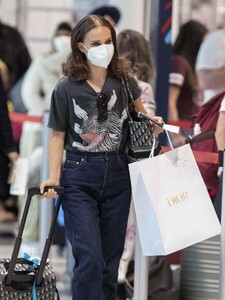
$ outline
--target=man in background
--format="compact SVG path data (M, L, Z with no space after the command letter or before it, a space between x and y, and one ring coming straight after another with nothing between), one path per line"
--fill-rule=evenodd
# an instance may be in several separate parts
M196 64L196 70L200 87L203 89L204 97L204 103L206 102L215 95L225 90L225 24L224 27L216 30L210 33L202 43L198 53Z
M119 9L113 6L108 6L104 5L104 6L97 7L97 8L93 10L88 14L93 15L99 15L104 17L110 22L113 27L115 27L117 26L119 22L121 17L121 13L120 13Z

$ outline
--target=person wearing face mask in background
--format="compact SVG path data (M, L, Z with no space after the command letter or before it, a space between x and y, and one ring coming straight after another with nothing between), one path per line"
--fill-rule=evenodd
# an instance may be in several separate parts
M42 116L44 111L49 109L50 107L51 94L57 82L62 75L62 63L65 62L68 55L71 50L70 45L70 39L72 28L70 24L66 22L61 22L56 28L51 41L51 49L49 52L36 57L32 62L26 74L22 84L22 96L24 104L29 112L26 112L30 115ZM20 156L29 160L28 180L27 187L38 185L40 181L40 173L43 149L41 145L42 141L42 124L27 121L23 123L22 133L20 141ZM24 233L24 240L28 242L38 240L38 201L32 201L33 206L30 210L34 212L28 218ZM25 196L19 196L20 210L21 213L25 200Z
M42 115L45 109L49 109L50 100L52 91L56 83L62 75L61 65L66 59L69 53L70 49L70 37L72 29L69 23L63 22L57 26L52 41L52 48L49 53L41 55L35 58L31 64L31 65L26 73L22 86L22 97L24 104L28 110L28 114L37 115Z
M140 96L141 92L133 76L129 73L129 62L119 56L117 50L116 34L114 28L103 16L89 15L78 22L72 32L71 42L72 50L64 67L64 76L57 84L52 94L48 126L52 131L49 143L49 179L41 183L40 190L44 197L53 198L57 195L54 189L49 188L47 192L43 193L45 186L56 186L60 184L65 188L62 203L65 219L65 228L66 234L71 244L75 261L72 300L115 300L119 264L123 249L131 197L131 186L125 149L128 133L127 99L121 79L124 75L128 76L129 87L134 99L135 110L147 113L143 106ZM65 148L66 154L66 160L61 169L62 156ZM155 117L161 123L163 118Z

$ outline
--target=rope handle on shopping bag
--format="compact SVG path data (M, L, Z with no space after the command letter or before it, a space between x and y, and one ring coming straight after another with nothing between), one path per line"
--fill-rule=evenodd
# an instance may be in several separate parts
M35 195L41 195L39 187L32 187L28 189L28 193L26 202L23 213L15 243L12 254L10 262L7 276L6 281L6 285L11 285L13 275L18 255L22 241L22 236L24 229L29 209L32 197ZM42 278L49 252L52 241L53 234L54 228L56 223L59 210L61 203L61 196L62 196L64 192L64 188L59 186L46 186L44 190L44 194L49 189L54 189L57 193L58 200L56 204L51 224L42 255L41 262L38 270L36 284L38 286L40 286L42 279Z

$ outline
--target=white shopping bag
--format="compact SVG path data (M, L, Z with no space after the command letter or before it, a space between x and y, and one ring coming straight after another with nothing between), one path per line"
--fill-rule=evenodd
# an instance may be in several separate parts
M16 160L12 167L12 171L9 180L8 180L11 185L10 186L10 195L25 195L27 187L28 173L28 159L24 158L20 158Z
M196 243L220 234L221 228L209 195L202 178L193 154L189 144L188 144L158 156L133 163L129 165L137 224L143 254L147 256L156 255L166 255L172 253Z

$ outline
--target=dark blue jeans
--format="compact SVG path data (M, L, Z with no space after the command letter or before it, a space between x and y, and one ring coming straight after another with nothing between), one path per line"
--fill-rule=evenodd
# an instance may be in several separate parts
M123 250L131 196L131 188L127 162L125 154L111 152L98 154L94 153L86 154L67 153L67 158L62 171L61 183L65 190L65 194L62 201L65 217L65 226L66 234L72 246L73 254L75 261L74 271L73 300L115 300L116 296L116 289L119 263Z

